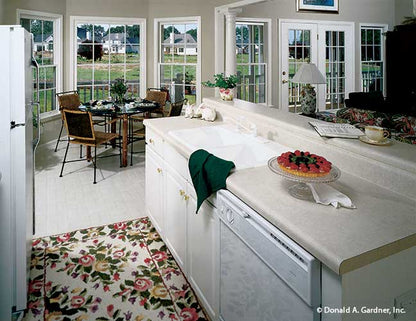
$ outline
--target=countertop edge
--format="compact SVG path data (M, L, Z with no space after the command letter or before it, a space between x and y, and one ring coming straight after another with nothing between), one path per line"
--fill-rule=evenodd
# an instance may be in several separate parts
M416 242L416 234L414 234L394 242L361 254L357 256L342 261L340 265L338 274L342 275L360 268L400 252L408 249L415 246Z

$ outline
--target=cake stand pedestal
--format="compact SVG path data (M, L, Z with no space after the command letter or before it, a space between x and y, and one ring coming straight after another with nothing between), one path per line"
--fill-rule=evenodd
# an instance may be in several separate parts
M290 195L298 199L312 201L314 202L313 194L309 187L306 183L314 183L312 184L321 183L328 183L336 181L340 177L341 173L339 169L336 166L332 165L332 168L329 174L324 176L318 177L308 177L298 176L287 172L281 169L277 162L277 157L272 157L268 162L268 166L271 171L285 178L285 179L297 182L297 184L290 186L288 190L289 190Z

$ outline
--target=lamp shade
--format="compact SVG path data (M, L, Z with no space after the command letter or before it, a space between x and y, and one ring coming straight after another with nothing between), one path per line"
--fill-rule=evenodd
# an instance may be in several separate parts
M322 74L318 69L315 64L311 63L306 63L302 65L301 65L300 69L296 72L295 76L293 77L291 81L295 83L314 84L325 84L326 82L325 78Z

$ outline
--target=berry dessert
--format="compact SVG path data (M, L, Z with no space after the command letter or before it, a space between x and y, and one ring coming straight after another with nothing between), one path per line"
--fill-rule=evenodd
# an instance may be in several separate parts
M331 170L331 162L327 161L324 157L313 154L297 150L294 152L286 152L280 155L277 159L278 164L281 169L285 171L294 175L305 177L321 177L329 174Z

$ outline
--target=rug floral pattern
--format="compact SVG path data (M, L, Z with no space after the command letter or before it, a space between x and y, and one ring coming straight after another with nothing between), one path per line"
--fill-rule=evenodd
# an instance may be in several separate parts
M85 229L64 234L34 240L33 245L29 287L28 310L25 321L46 320L70 320L83 321L87 320L144 321L202 321L207 320L193 292L169 251L147 217L138 220L113 224L96 228Z

